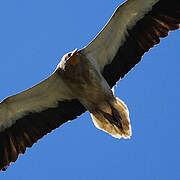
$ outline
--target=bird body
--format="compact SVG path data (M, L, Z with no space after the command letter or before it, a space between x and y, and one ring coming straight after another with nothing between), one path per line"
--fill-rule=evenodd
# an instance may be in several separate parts
M124 102L115 96L112 91L113 86L129 72L136 64L140 62L145 52L149 51L152 47L160 42L160 38L166 37L169 31L177 30L180 26L180 8L178 0L169 1L167 0L129 0L118 7L106 25L90 44L80 50L75 50L66 54L50 77L23 92L7 98L0 103L0 170L5 170L11 162L15 162L19 154L23 154L28 146L30 147L45 135L66 122L74 119L83 113L88 110L91 114L95 126L109 133L116 138L129 138L131 135L131 128L128 109Z
M131 135L131 130L128 110L125 104L119 99L114 96L112 91L110 87L102 75L96 63L89 59L79 51L76 50L71 53L69 53L63 57L59 65L58 66L57 71L71 91L75 98L78 99L91 114L94 123L96 127L105 131L117 138L122 138L120 137L129 138ZM78 63L73 63L74 60Z

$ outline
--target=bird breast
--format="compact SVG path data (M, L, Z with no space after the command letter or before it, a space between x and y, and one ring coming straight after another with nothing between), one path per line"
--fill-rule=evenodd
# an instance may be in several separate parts
M97 68L93 63L92 61L91 61L82 54L81 53L77 53L78 58L78 62L75 66L70 63L69 64L67 60L65 63L61 62L62 66L60 66L58 70L59 74L66 84L80 101L88 108L87 106L91 106L95 104L98 102L105 101L103 100L112 96L112 92L111 89Z

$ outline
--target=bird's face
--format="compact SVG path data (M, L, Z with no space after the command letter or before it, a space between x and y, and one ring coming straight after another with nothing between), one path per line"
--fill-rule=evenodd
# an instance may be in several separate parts
M57 69L67 70L68 69L72 69L72 67L75 67L78 63L79 62L78 51L76 48L75 50L64 55L61 60L58 66L57 65Z
M78 63L78 50L76 49L73 51L68 53L63 56L62 61L63 61L68 65L72 66L76 66Z

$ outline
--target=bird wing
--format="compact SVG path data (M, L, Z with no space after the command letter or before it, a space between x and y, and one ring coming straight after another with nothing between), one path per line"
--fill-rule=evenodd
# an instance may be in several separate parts
M95 62L101 71L103 76L111 87L113 87L119 79L124 77L141 59L144 53L148 51L152 47L160 42L160 38L166 37L169 31L175 30L179 28L180 20L180 10L179 1L177 0L167 1L169 0L129 0L117 8L115 12L112 16L109 21L102 30L88 46L80 51L89 59Z
M13 96L7 98L0 103L0 170L5 170L8 165L12 162L15 162L19 154L23 154L28 146L30 147L41 138L45 135L69 120L72 120L86 111L84 107L78 100L73 97L72 93L64 83L56 71L50 77L43 81L39 84L25 91Z

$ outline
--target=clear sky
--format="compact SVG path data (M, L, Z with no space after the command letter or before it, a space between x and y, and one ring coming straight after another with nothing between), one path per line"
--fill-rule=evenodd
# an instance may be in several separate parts
M180 98L180 71L179 73L180 59L179 53L180 47L180 30L169 34L168 38L161 40L161 43L144 56L142 61L122 80L118 84L115 88L115 94L127 103L129 108L133 134L131 140L118 140L103 132L95 128L88 112L72 122L65 124L40 140L40 141L31 148L26 151L25 155L21 155L16 162L9 167L5 173L0 172L0 179L7 180L32 180L40 179L47 180L51 179L90 180L94 179L99 180L119 179L128 180L138 179L155 180L180 180L180 158L179 154L180 150L180 120L179 116ZM33 0L29 1L17 0L10 0L8 1L0 1L0 101L6 97L24 90L43 80L53 72L63 55L67 52L77 48L81 48L88 44L101 29L105 24L115 9L122 1L114 0L92 0L88 1L80 0L75 1L73 0Z

